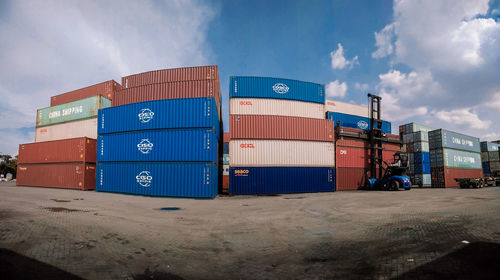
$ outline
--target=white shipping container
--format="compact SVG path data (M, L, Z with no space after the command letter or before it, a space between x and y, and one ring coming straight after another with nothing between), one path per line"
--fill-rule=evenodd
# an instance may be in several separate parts
M223 175L225 176L229 176L229 165L223 165Z
M354 115L364 117L369 117L369 113L368 106L364 106L348 103L337 101L330 100L326 100L325 105L325 111L328 112L336 112L346 114Z
M323 104L290 100L270 99L248 98L230 98L230 114L251 115L266 115L289 116L323 119L326 119L325 109Z
M284 140L259 140L243 139L241 140L231 140L229 145L230 147L230 157L231 159L230 166L235 167L255 167L278 166L315 167L335 167L335 147L334 143L330 142L302 141Z
M97 118L92 118L84 120L68 122L64 123L47 126L36 128L34 142L40 142L49 141L65 139L82 137L86 137L94 139L97 139Z

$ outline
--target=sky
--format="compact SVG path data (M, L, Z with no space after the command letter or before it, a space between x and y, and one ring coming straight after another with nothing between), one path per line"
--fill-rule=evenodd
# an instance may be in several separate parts
M33 142L37 109L49 106L51 96L111 79L119 82L122 76L158 69L203 65L218 65L221 79L225 130L228 130L228 92L229 76L240 75L281 77L325 84L328 99L367 105L367 92L382 96L382 118L392 122L394 133L400 124L415 122L468 134L486 140L500 140L500 0L346 1L277 1L167 0L163 1L105 0L97 1L59 0L0 0L0 132L0 153L17 155L18 144Z

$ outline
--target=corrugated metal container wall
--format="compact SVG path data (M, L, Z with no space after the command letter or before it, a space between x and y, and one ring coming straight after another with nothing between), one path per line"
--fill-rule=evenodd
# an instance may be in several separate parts
M478 138L445 130L444 129L440 129L429 132L429 139L430 149L447 148L475 152L480 152L480 143Z
M230 158L232 167L253 166L257 167L274 166L318 167L322 166L331 167L335 167L335 146L333 142L294 141L288 140L258 140L246 139L244 140L231 140L230 145Z
M108 107L112 104L110 100L101 96L95 96L84 99L51 107L49 107L37 110L36 127L58 124L60 123L78 120L96 117L99 109Z
M332 112L327 112L327 119L334 120L335 127L340 122L340 126L353 128L365 130L369 130L370 126L371 120L365 117L358 116ZM383 120L382 125L382 132L391 134L391 123Z
M115 98L113 101L113 106L118 106L133 103L156 100L187 98L202 98L210 97L215 99L217 111L216 110L218 116L220 113L220 104L221 100L220 85L219 81L208 80L206 81L190 81L166 83L147 85L132 88L124 89L116 93Z
M225 154L229 154L229 142L225 142L224 144L223 142L223 153Z
M223 184L222 182L223 188L228 190L230 186L229 181L230 183L229 175L225 176L223 176Z
M233 139L270 139L293 140L326 141L334 141L334 132L333 121L308 118L276 116L242 115L230 115L229 119L230 129Z
M321 192L331 192L335 191L335 172L334 168L322 167L240 167L238 168L230 168L230 194L234 195L251 194L265 194L288 193Z
M499 152L488 152L488 157L489 161L498 161L500 160L499 156Z
M97 137L97 118L88 119L79 121L75 121L53 125L36 128L35 133L35 142L40 142L58 140L64 139L86 137L94 139L98 138Z
M225 165L229 165L229 154L224 153L223 156L223 164Z
M451 149L434 149L430 151L430 155L431 167L443 167L456 168L477 169L482 169L480 154Z
M96 191L126 193L153 196L187 197L206 198L213 198L217 195L218 189L218 174L217 165L213 164L197 163L156 163L141 162L137 163L101 163L97 164Z
M431 175L432 174L415 174L412 183L416 185L425 186L429 186L432 184Z
M481 155L482 162L489 162L489 153L487 152L482 152Z
M342 137L342 138L337 139L336 144L337 146L344 147L350 147L367 148L369 147L368 144L367 140L352 138L346 138Z
M453 179L457 178L474 178L483 177L483 169L473 169L453 168L435 167L431 167L432 188L438 188L459 187L458 183Z
M337 101L330 100L326 100L325 105L325 111L338 113L358 116L362 117L369 118L369 110L368 106L364 106L348 103Z
M16 186L35 186L57 188L64 188L86 190L90 190L95 188L95 175L96 170L95 164L83 163L49 163L45 164L19 164L17 169Z
M224 132L223 135L223 143L229 143L230 139L230 133L228 132Z
M187 99L177 99L150 101L130 104L107 108L98 111L99 124L98 129L99 135L118 132L159 129L172 128L213 128L219 131L219 121L215 109L215 102L213 98L191 98Z
M308 82L280 78L258 77L245 77L241 76L235 77L230 77L230 87L229 98L260 98L283 99L303 101L324 104L325 102L325 89L324 85Z
M490 162L490 168L491 172L500 172L500 162Z
M268 99L246 98L230 98L229 102L230 104L229 110L230 114L243 115L268 115L285 116L300 117L321 119L325 119L325 112L323 104L290 100Z
M121 85L113 80L108 81L97 84L65 93L51 97L50 106L54 106L63 104L98 95L103 96L110 100L114 100L113 99L115 92L121 89Z
M365 186L367 178L368 170L367 168L360 168L338 167L337 165L336 172L336 191L349 190L357 190L362 188Z
M483 152L490 152L499 151L500 144L493 143L484 141L480 143L482 153Z
M482 165L484 175L487 176L491 175L491 171L490 164L489 162L483 162Z
M336 167L339 168L360 168L364 169L369 167L369 150L365 148L353 147L345 146L341 146L337 144L336 149ZM337 168L338 177L339 179L342 175Z
M21 144L19 145L18 164L29 163L47 163L70 162L83 162L96 163L96 140L84 137L82 138L77 138L53 141L35 143Z
M209 80L219 80L218 66L198 66L194 67L188 67L167 69L151 71L122 77L122 84L123 88L128 88L152 84L169 82L184 81Z
M418 153L414 153L414 163L430 163L430 153L428 152L416 152Z
M170 161L179 162L186 161L209 162L218 163L217 133L213 130L201 129L180 129L178 130L154 130L100 135L98 139L98 149L97 158L98 162L121 161Z
M230 169L229 165L225 165L224 163L223 168L223 176L228 176L229 174L229 167Z
M415 123L410 123L405 125L405 134L407 134L420 131L425 132L429 132L435 130L435 128Z

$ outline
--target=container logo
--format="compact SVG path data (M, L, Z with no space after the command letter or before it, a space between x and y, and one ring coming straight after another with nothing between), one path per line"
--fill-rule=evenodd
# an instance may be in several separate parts
M138 144L137 145L138 150L142 153L144 154L148 154L152 149L153 147L153 143L150 142L149 139L142 139L140 143Z
M240 144L240 148L255 148L254 144Z
M357 126L361 129L367 129L368 127L368 123L366 121L362 120L360 120L359 122L358 120Z
M141 111L138 115L139 119L142 123L146 123L153 119L154 114L153 110L152 112L149 108L145 108L141 110Z
M237 176L248 176L250 172L249 171L248 169L243 169L239 170L234 170L234 175Z
M250 101L240 101L240 103L239 104L243 106L248 105L248 106L252 106L252 102Z
M347 155L347 150L341 150L339 151L340 155Z
M289 91L289 87L286 84L282 83L277 83L272 87L275 92L281 94L287 93Z
M151 185L153 177L151 175L149 171L141 171L136 177L137 183L144 187L148 187Z

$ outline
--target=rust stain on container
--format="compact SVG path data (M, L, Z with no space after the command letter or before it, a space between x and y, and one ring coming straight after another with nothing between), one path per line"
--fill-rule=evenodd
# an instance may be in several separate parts
M122 77L122 84L123 88L131 88L146 85L160 83L183 81L210 80L219 80L218 66L198 66L194 67L188 67L157 70Z
M23 144L19 144L19 151L18 162L19 164L32 163L50 163L73 162L83 162L96 163L96 150L97 140L84 137L81 138L77 138L42 142Z
M111 100L113 100L115 92L121 89L121 85L114 80L111 80L96 84L86 87L71 91L51 97L50 106L54 106L94 96L99 95L103 96Z
M18 164L16 186L33 186L57 188L62 188L86 190L90 190L95 189L95 165L88 163L46 163L42 164Z
M269 139L292 140L320 141L329 142L334 142L334 132L333 121L324 119L324 120L309 118L296 117L276 116L246 115L230 115L229 119L231 135L233 139Z

